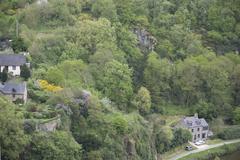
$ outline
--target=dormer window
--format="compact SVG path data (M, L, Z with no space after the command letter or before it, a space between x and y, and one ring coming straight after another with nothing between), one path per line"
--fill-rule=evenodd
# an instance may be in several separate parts
M12 70L16 70L16 66L12 66Z

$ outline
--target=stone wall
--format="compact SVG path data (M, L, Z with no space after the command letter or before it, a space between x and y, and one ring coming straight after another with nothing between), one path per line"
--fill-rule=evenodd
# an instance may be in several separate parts
M37 131L53 132L54 131L60 126L61 122L60 116L57 116L57 117L52 120L51 120L47 122L40 123L36 125L36 131Z

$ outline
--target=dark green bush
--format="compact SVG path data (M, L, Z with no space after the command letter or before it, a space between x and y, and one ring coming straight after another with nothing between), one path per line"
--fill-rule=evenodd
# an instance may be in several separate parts
M240 138L240 126L232 126L234 127L229 128L231 127L225 129L220 132L217 136L218 137L225 140L231 139L235 139Z
M183 129L179 128L181 129L176 129L173 134L174 136L173 140L172 141L172 145L171 143L172 147L174 147L179 146L183 144L188 142L188 141L192 139L192 135L191 134L188 130Z

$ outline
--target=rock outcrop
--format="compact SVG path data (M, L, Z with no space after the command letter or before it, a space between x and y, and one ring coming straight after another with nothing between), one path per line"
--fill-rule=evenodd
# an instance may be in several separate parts
M155 46L157 42L156 38L151 35L146 29L138 28L134 28L134 32L136 35L139 42L140 47L143 49L143 48L148 50L153 51Z
M127 159L131 159L136 155L135 142L134 140L127 137L124 139L124 143L126 148L127 155Z
M47 122L40 123L36 124L36 131L52 132L54 131L60 126L61 122L60 115L55 118L56 119L50 120Z

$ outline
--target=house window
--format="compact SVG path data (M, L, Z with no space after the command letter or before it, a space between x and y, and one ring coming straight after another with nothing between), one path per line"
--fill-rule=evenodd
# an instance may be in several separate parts
M194 135L194 140L196 140L196 135Z
M12 70L16 70L16 66L12 66Z
M202 135L202 138L205 138L206 134L204 132Z
M200 134L198 134L198 138L200 138Z
M194 132L194 129L192 129L192 132Z
M200 131L200 128L198 128L197 131Z

